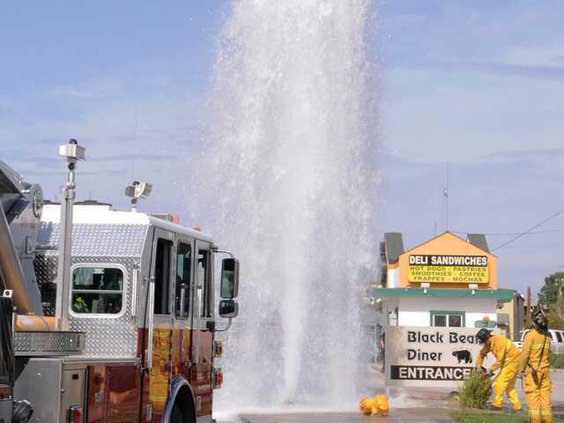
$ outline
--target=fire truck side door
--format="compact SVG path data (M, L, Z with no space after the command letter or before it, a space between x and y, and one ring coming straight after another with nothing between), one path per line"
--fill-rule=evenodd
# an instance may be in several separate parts
M149 356L145 358L144 364L148 372L148 389L144 387L143 392L148 392L151 406L151 412L154 418L162 414L167 400L171 365L171 341L172 319L171 314L173 294L173 282L175 258L174 253L174 234L155 227L151 258L150 279L154 285L154 291L151 299L148 294L148 304L146 304L147 322L147 332L145 350ZM143 404L147 404L147 398L143 398Z
M174 329L172 335L172 349L173 369L188 381L192 370L191 355L192 329L191 331L192 320L194 273L194 240L183 236L179 236L176 242L175 278L174 297Z
M194 283L192 332L191 353L192 370L190 381L195 390L197 404L198 414L210 412L211 401L212 346L213 342L213 333L207 327L208 322L213 321L214 308L213 295L213 256L210 243L196 240L195 259L195 276Z

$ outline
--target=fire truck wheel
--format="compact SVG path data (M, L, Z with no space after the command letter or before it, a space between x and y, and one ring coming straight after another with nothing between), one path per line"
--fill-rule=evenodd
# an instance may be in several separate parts
M176 400L174 407L171 414L170 423L196 423L192 416L189 408L184 405L183 401Z
M185 419L185 414L181 407L179 402L177 402L174 407L172 411L172 413L170 423L183 423L187 421L186 417Z

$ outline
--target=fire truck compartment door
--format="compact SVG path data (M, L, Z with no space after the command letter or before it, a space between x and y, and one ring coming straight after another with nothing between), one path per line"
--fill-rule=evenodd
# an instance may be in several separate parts
M17 379L14 388L14 396L19 399L22 398L31 402L34 408L33 421L46 422L59 422L61 410L62 368L62 359L32 358Z
M70 406L75 405L82 406L85 411L86 365L77 363L64 363L62 359L44 358L32 358L19 376L14 387L15 398L29 400L34 407L33 421L48 422L68 422L68 410Z
M86 413L85 401L86 379L86 365L74 365L69 368L66 365L63 369L62 382L62 389L61 412L59 421L64 422L68 421L68 410L72 405L82 406Z

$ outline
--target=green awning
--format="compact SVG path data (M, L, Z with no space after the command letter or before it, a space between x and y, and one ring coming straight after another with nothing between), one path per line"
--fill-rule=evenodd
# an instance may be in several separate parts
M424 297L447 298L465 298L494 299L503 302L511 302L515 294L515 290L505 289L492 290L486 289L478 289L474 290L470 289L460 288L443 289L439 288L429 288L425 289L421 288L367 288L367 296L377 298L392 297Z

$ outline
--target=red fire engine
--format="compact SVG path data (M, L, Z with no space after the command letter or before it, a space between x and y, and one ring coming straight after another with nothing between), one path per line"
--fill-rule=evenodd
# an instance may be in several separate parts
M237 314L238 261L227 252L219 250L209 235L175 223L174 219L132 211L115 211L107 204L92 202L74 203L75 169L85 150L72 139L59 150L68 162L68 180L62 205L44 203L40 186L29 184L5 164L0 161L0 272L5 301L13 301L18 313L11 326L9 309L0 316L3 331L0 370L0 420L26 422L33 408L32 422L212 422L213 389L221 387L223 374L217 365L224 349L215 332L226 329ZM222 254L219 316L229 318L226 328L217 328L216 321L214 262ZM148 194L151 185L135 183L126 190L133 204ZM8 335L13 326L13 343Z

